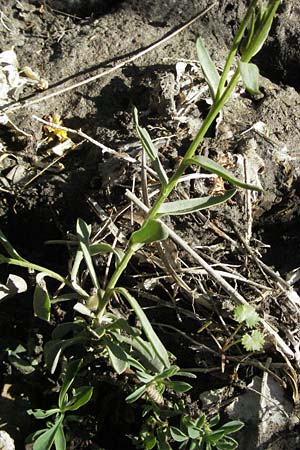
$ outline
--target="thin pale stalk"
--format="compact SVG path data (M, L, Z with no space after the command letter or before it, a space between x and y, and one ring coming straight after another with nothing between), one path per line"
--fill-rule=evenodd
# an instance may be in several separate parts
M38 271L39 272L44 272L50 277L66 285L77 292L79 295L85 298L89 297L89 296L80 286L74 287L74 285L67 279L53 271L50 270L42 266L35 264L27 262L29 261L23 260L19 260L11 258L5 257L1 255L0 259L0 263L5 263L13 265L27 268Z

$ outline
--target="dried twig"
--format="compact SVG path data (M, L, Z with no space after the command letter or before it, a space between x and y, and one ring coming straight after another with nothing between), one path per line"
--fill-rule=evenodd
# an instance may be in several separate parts
M5 112L10 112L31 106L33 105L70 91L89 83L95 81L120 69L139 58L140 58L158 47L163 45L170 40L190 26L195 22L208 13L217 3L216 0L215 2L198 14L193 18L166 36L125 60L114 66L85 80L76 83L72 85L56 91L52 93L46 95L40 96L30 101L24 101L18 102L4 109Z
M227 294L238 304L248 304L247 300L234 288L201 257L181 238L170 228L164 223L164 225L168 230L169 235L172 240L191 255L195 261L204 268L209 275L214 279L217 284L222 287ZM294 353L274 329L266 320L262 318L261 322L267 332L272 336L277 347L286 357L292 358L296 357ZM150 211L137 197L127 190L125 195L132 201L141 209L146 212Z

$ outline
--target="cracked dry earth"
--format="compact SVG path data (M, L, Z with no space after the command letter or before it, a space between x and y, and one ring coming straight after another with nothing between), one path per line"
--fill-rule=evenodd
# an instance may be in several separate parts
M44 241L63 238L74 231L76 217L82 217L96 229L101 219L90 205L100 205L106 214L118 214L127 204L124 191L135 181L136 195L140 193L141 149L133 126L132 105L138 108L142 124L147 127L157 146L166 170L172 170L195 134L208 109L209 95L196 59L195 41L201 34L217 67L222 68L232 38L244 14L247 1L220 0L212 10L165 44L93 81L48 98L48 94L57 92L110 69L165 36L209 5L206 0L161 1L156 0L90 1L0 1L0 51L14 48L20 67L28 66L48 83L48 89L40 92L33 86L26 86L20 96L2 107L12 123L4 124L0 131L0 204L1 228L27 259L65 271L67 254L59 248L44 246ZM287 283L300 265L299 208L300 87L299 74L300 8L295 1L283 1L266 44L256 59L262 75L260 95L251 98L240 85L213 129L204 140L202 152L249 181L262 186L265 192L252 198L250 216L246 195L240 192L229 204L194 217L180 218L171 223L188 243L211 263L237 266L240 274L254 282L269 287L262 292L240 284L237 288L272 320L283 338L296 355L299 339L299 304L290 302L276 280L258 268L246 252L240 252L239 236L247 236L263 261ZM0 320L0 350L3 357L1 376L0 425L14 437L17 448L23 448L24 437L35 429L36 425L26 414L26 409L35 404L46 387L36 373L24 382L25 374L4 357L9 338L16 344L30 341L36 357L40 358L42 341L49 335L49 328L38 332L40 324L31 317L31 304L24 299L1 303ZM283 392L269 381L264 384L267 394L289 413L291 420L281 419L262 428L249 418L239 440L241 449L299 449L296 388L292 389L288 375L279 372L285 388ZM95 140L97 145L74 134L75 149L62 155L54 153L51 142L44 145L45 129L37 117L46 119L57 114L66 127L82 131ZM183 183L176 193L178 197L201 195L214 192L214 183L196 181ZM206 358L209 368L220 363L189 347L185 360L186 343L178 342L174 345L181 348L180 361L189 367ZM199 394L230 384L228 374L213 373L214 377L199 380ZM205 281L220 310L230 308L221 288ZM245 378L248 385L260 390L262 372L250 366ZM126 238L132 226L126 213L116 223ZM107 449L129 448L125 438L107 443ZM292 361L293 383L298 384L298 362ZM195 289L196 279L182 271L185 282ZM297 293L300 279L294 276L293 287ZM200 303L197 312L199 316L207 306ZM188 332L193 334L196 325L188 323ZM248 405L256 401L252 398L240 401ZM283 360L274 355L274 367ZM127 430L123 422L120 433L126 435ZM168 312L163 310L159 322L163 321ZM182 294L185 303L191 300L187 294ZM145 257L136 262L145 267ZM241 391L229 395L242 398ZM191 263L185 254L183 265ZM108 434L117 431L110 424ZM166 343L174 338L165 334ZM169 292L173 285L166 282ZM1 283L7 277L3 272ZM268 355L261 355L262 362Z

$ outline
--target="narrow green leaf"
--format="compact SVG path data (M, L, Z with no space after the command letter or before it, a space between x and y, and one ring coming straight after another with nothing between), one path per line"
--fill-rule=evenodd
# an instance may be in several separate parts
M236 440L229 436L224 436L220 441L215 444L217 445L215 445L218 450L234 450L238 448L238 443Z
M24 261L24 260L18 253L11 244L6 237L2 231L0 229L0 242L10 257L15 259Z
M198 439L204 434L203 430L200 429L193 426L189 426L187 429L189 437L192 439Z
M196 423L195 423L198 428L202 428L205 423L206 419L206 418L205 414L202 414L196 421Z
M87 386L82 386L82 387L75 389L71 399L67 404L65 408L66 411L73 411L77 410L83 406L90 401L91 398L93 393L93 387Z
M184 382L180 381L171 381L165 384L168 386L176 392L179 393L181 393L189 391L192 387L189 383Z
M155 379L158 380L163 380L170 377L171 377L178 373L179 367L175 365L171 365L173 366L167 368L160 373L161 374L156 375Z
M155 171L157 174L161 183L163 186L167 185L169 180L168 179L167 175L163 167L159 158L157 156L152 162L152 166Z
M42 277L37 278L37 283L34 291L33 302L33 308L35 316L41 319L49 322L50 318L51 307L51 303L49 295L47 289L45 281ZM41 275L46 275L42 273Z
M78 335L81 331L85 329L86 325L86 321L75 321L73 322L65 322L57 325L55 329L52 332L51 336L52 340L59 340L63 338L67 335L72 332L74 334Z
M143 442L145 447L145 450L152 450L155 446L157 442L156 437L153 435L149 436L147 436L145 437Z
M208 83L211 93L213 100L215 97L218 89L220 78L215 65L212 60L204 44L204 41L199 37L197 40L196 45L198 57L200 63L207 83Z
M219 441L224 436L225 432L221 429L219 430L213 431L208 435L206 437L206 441L210 443L215 443Z
M133 112L134 121L137 133L146 152L148 156L152 163L158 156L158 153L151 139L151 138L146 129L140 127L138 117L138 111L136 107L134 107Z
M269 5L263 11L261 8L259 12L260 16L255 23L255 29L251 40L248 44L246 49L243 54L243 60L249 61L252 57L256 55L260 50L268 36L275 14L282 0L273 0L269 2Z
M46 431L41 435L38 438L34 443L33 448L33 450L50 450L54 442L57 431L61 425L63 421L64 416L62 414L59 418L51 428Z
M111 245L104 243L94 243L89 245L89 249L90 253L91 256L95 256L101 253L114 253L115 250L114 249Z
M60 391L58 405L59 403L59 408L63 408L65 403L65 397L68 390L72 384L76 376L79 371L82 364L83 359L76 359L78 360L74 360L69 363L65 374L63 378L63 382Z
M149 341L152 345L155 352L159 358L166 368L170 367L170 363L167 351L155 332L152 327L147 317L142 309L138 303L132 295L124 288L116 288L116 292L120 293L130 304L141 323L143 330Z
M206 170L217 175L222 177L225 180L241 188L259 191L263 191L260 187L250 184L245 183L237 178L229 171L222 166L217 163L209 158L202 156L196 156L186 162L189 165L196 165L200 166Z
M122 348L114 343L108 339L105 339L106 348L107 348L110 360L113 366L113 367L118 374L122 374L128 367L128 361L126 353L124 352Z
M173 439L177 442L183 442L188 441L189 437L190 436L185 435L185 433L176 427L172 426L170 428L170 433Z
M89 239L91 230L90 226L86 224L80 217L77 221L76 230L78 238L79 238L80 246L82 252L92 281L94 286L97 290L101 288L95 271L92 259L89 248Z
M239 66L240 72L245 89L251 94L254 95L259 94L259 72L258 68L255 64L239 61Z
M132 234L131 239L131 243L135 246L137 250L145 244L164 240L168 238L168 231L166 227L161 223L157 220L151 219L144 224L141 228Z
M158 211L158 216L172 215L176 216L181 215L197 212L197 211L209 208L225 202L229 199L236 193L236 189L231 189L222 195L216 196L210 196L199 198L195 198L187 200L180 200L172 202L162 204Z
M141 141L142 145L148 156L151 161L153 168L157 174L162 185L166 185L168 182L168 178L158 156L158 152L152 141L150 136L146 129L140 127L138 119L138 112L135 107L133 111L135 125L138 136Z
M216 415L212 417L209 421L209 425L211 428L216 426L219 422L220 420L220 416L221 415L217 414Z
M127 403L132 403L138 400L145 392L147 388L146 384L138 388L132 393L125 398L127 399L125 399Z
M226 435L229 434L239 431L240 429L244 427L244 423L240 421L236 420L235 421L231 421L222 425L222 429L224 430Z
M58 428L56 433L54 441L55 447L56 450L66 450L66 440L63 428L63 427L62 423Z

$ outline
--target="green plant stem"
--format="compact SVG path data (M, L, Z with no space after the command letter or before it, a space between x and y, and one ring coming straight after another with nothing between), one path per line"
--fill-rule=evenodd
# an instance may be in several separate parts
M146 226L149 220L156 219L160 207L166 200L177 184L187 166L192 164L191 160L210 127L226 103L233 92L238 82L240 74L239 68L237 68L228 85L224 88L229 70L248 23L253 13L258 0L252 0L249 6L245 17L239 29L224 69L225 74L221 79L217 95L211 108L194 140L192 142L179 166L167 185L163 186L159 195L154 204L148 213L143 225L141 226ZM97 314L98 319L102 318L111 295L121 275L126 268L135 251L134 245L129 244L121 262L115 271L107 285L103 298L99 303ZM271 7L263 22L262 29L258 31L254 38L253 45L251 41L248 51L243 55L242 61L248 62L255 53L259 44L259 38L263 43L266 32L266 27L270 24L281 0L273 0Z
M66 285L77 292L81 296L85 298L89 297L88 293L83 290L80 286L75 286L67 279L53 271L48 269L44 267L27 261L23 259L20 260L7 257L0 255L0 263L5 263L17 266L28 268L34 270L46 273L50 277Z
M252 14L253 14L258 0L252 0L252 1L248 8L247 12L234 39L230 52L227 59L222 73L217 92L216 99L219 99L222 95L225 84L231 67L243 37L247 26Z
M188 149L183 159L167 185L162 187L162 189L158 197L149 212L143 226L146 226L148 221L156 218L159 208L163 204L177 184L179 179L189 164L189 160L193 157L196 151L211 125L222 109L232 93L239 79L239 69L237 69L230 82L220 99L216 100L205 119L198 133ZM134 245L129 245L120 263L108 283L103 297L99 304L97 312L97 316L100 321L102 318L111 295L121 275L126 268L135 251Z
M120 277L130 261L135 251L134 245L129 245L123 257L108 283L103 296L102 299L100 299L97 311L97 317L100 322L105 312L106 307L110 299L112 293Z

